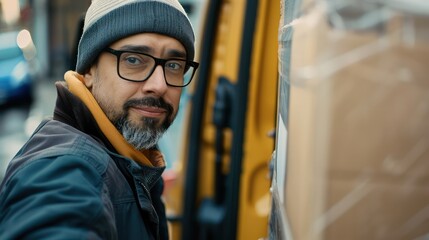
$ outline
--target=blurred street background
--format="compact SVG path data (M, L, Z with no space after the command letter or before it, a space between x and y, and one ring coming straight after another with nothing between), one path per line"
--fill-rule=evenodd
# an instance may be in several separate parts
M3 175L8 163L30 136L42 119L51 116L56 98L55 81L62 80L62 76L66 70L73 69L75 51L79 29L79 21L85 10L90 5L90 0L81 0L77 1L63 0L50 1L46 0L0 0L0 136L0 180Z
M34 86L34 101L30 103L24 102L9 103L1 107L0 112L0 160L2 161L0 165L2 173L0 175L0 179L6 168L8 163L31 135L33 131L38 125L43 118L52 116L53 108L55 103L56 95L54 85L54 81L48 80L36 82Z

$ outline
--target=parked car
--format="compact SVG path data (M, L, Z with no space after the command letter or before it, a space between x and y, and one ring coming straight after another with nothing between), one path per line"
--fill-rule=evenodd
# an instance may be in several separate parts
M30 34L27 30L18 31L0 32L0 105L6 105L4 104L19 102L30 103L33 98L32 87L33 89L33 78L30 67L30 61L31 55L27 54L30 50L34 55L34 45L32 42Z

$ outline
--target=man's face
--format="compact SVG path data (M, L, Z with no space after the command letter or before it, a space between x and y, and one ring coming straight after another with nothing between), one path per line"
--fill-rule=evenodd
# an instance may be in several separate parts
M181 88L168 86L164 78L164 74L162 66L157 66L151 76L146 80L142 82L133 82L122 79L117 72L117 57L110 53L104 52L99 55L98 63L91 67L90 71L84 75L85 84L90 90L101 107L108 117L128 142L138 149L146 149L154 146L158 141L162 134L172 123L177 113L181 94ZM158 58L166 59L171 58L178 57L178 54L185 56L185 50L182 44L176 39L162 35L150 33L142 33L125 38L112 44L110 48L116 50L142 49L140 51Z

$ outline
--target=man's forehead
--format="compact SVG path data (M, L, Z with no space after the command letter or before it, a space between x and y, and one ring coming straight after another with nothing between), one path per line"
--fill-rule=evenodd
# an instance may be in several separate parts
M176 39L169 36L155 33L141 33L139 34L133 35L122 39L111 45L112 48L119 50L140 52L150 54L158 54L167 55L171 57L186 57L186 51L183 45Z

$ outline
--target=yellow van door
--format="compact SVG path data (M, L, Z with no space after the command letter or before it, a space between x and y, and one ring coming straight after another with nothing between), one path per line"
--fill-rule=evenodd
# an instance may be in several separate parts
M269 164L274 147L274 139L272 135L276 125L277 73L277 41L280 11L279 1L237 0L214 0L207 3L198 60L201 64L196 81L190 91L192 104L187 114L187 134L184 139L184 154L174 169L176 177L175 183L170 186L166 194L167 210L171 225L173 239L255 239L266 237L268 232L268 217L270 209L270 187Z

